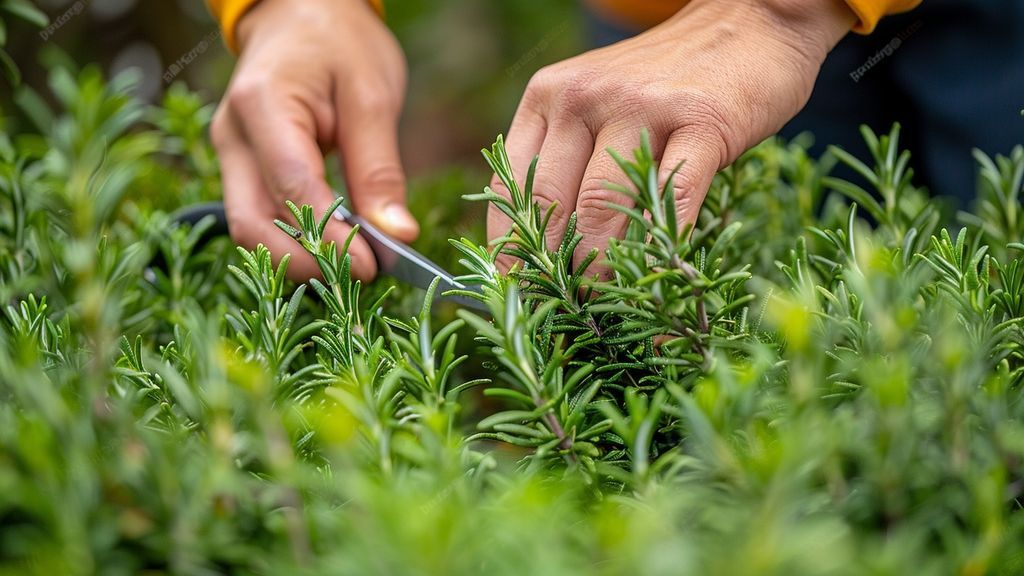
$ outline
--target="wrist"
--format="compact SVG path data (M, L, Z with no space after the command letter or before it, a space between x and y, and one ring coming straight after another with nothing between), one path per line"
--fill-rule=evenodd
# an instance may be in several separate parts
M675 23L687 26L688 31L695 25L705 27L716 27L737 36L752 37L757 36L795 50L807 61L820 66L829 52L857 23L857 16L844 0L742 0L730 2L721 0L693 0L666 24L670 27Z
M272 29L279 29L289 21L298 21L304 26L312 26L319 22L335 22L331 14L340 11L348 15L355 14L360 15L367 13L375 18L381 13L380 0L305 0L298 2L291 0L254 0L246 12L241 15L235 27L234 34L239 53L243 52L250 39L266 26Z
M235 26L234 35L236 45L238 53L242 52L252 34L252 30L257 25L259 18L253 15L261 9L261 4L266 4L257 1L241 16Z
M747 0L768 19L769 26L775 26L784 33L788 33L797 41L802 43L806 51L823 61L828 52L856 25L858 18L845 0Z

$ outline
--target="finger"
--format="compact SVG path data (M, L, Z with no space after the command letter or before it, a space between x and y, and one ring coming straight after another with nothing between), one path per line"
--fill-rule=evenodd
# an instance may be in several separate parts
M353 106L339 100L338 135L349 192L355 211L389 234L405 242L412 242L419 235L419 225L406 206L406 179L401 162L397 135L399 107L387 105L383 106L373 103Z
M323 157L316 143L316 131L312 115L299 104L292 107L276 106L265 107L260 114L247 114L242 126L245 138L253 150L253 159L262 174L265 187L269 194L260 195L275 204L273 212L294 223L292 215L283 205L287 199L298 205L310 205L318 217L327 212L336 198L326 182ZM357 235L349 246L353 276L362 280L372 279L376 274L376 260L368 244ZM333 241L340 248L346 244L351 228L340 220L331 218L324 233L324 241Z
M552 213L546 232L548 249L557 249L565 233L570 214L576 209L577 201L587 169L594 152L594 136L585 123L573 118L565 117L553 121L542 144L533 190L535 199L543 211L551 207Z
M702 205L715 174L725 163L721 147L715 139L691 129L684 128L676 131L668 138L660 164L659 175L659 182L666 182L671 177L680 232L687 226L696 223Z
M273 221L278 212L277 203L269 194L264 183L262 174L250 148L236 135L219 138L217 150L221 165L225 207L230 232L235 242L249 249L254 249L260 243L269 249L275 265L287 254L292 255L287 272L291 279L302 282L319 275L319 271L314 261L294 240L277 228Z
M620 238L624 236L628 223L628 216L610 207L614 204L632 206L632 201L622 193L613 189L609 184L630 187L630 182L608 151L613 150L622 157L630 157L632 151L640 146L640 131L633 127L610 127L598 134L590 160L584 175L576 205L577 215L577 231L583 237L574 255L574 266L579 266L592 250L596 249L600 252L596 261L590 266L589 273L606 276L609 270L603 261L609 238ZM657 145L652 137L652 147Z
M517 111L510 128L505 144L514 175L515 180L520 186L524 186L528 170L533 158L537 156L543 143L547 127L547 122L543 115L524 103ZM492 240L506 235L511 228L511 221L493 205L488 208L487 227L488 238ZM510 199L510 193L495 175L491 181L491 189L498 194ZM498 261L506 270L511 263L508 258L501 257Z

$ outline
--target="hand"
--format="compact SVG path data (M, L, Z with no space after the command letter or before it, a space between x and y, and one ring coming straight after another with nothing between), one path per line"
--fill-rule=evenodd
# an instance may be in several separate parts
M277 261L286 253L293 253L288 275L301 282L319 274L314 261L272 223L275 218L292 220L284 201L313 205L318 216L325 212L335 197L325 181L324 152L340 149L349 192L355 211L397 238L409 242L418 235L418 225L405 206L405 180L398 151L397 126L406 84L405 60L396 41L365 0L262 0L240 21L237 29L241 55L233 77L212 124L212 139L221 161L226 211L232 236L237 243L250 248L263 242ZM364 280L376 275L376 261L366 242L356 236L350 247L353 275ZM325 236L343 246L351 228L333 219Z
M576 265L594 248L605 249L609 238L624 235L628 218L607 206L627 199L608 188L607 183L629 184L606 149L612 149L625 156L640 145L641 130L649 130L653 152L660 161L660 180L664 183L678 165L684 163L672 182L681 222L694 224L714 174L734 161L743 152L778 130L804 106L828 51L849 31L857 18L842 0L695 0L669 21L636 37L542 69L531 80L511 125L506 148L520 185L534 156L540 155L534 186L535 199L544 207L556 204L548 235L548 246L557 247L570 214L576 210L582 241L575 254ZM490 238L503 236L511 226L507 218L492 207L487 220ZM496 192L508 194L496 179L492 185ZM590 271L606 272L598 265Z

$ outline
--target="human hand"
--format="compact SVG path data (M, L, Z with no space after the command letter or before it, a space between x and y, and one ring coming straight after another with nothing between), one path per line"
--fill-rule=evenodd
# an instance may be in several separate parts
M574 256L577 266L593 248L605 249L609 238L624 235L628 217L607 207L627 199L610 189L608 183L629 184L606 149L625 155L639 146L642 129L648 129L655 158L660 158L660 179L664 183L679 164L683 165L672 181L680 223L693 224L715 173L734 161L743 152L778 130L804 106L828 51L850 30L857 18L842 0L695 0L672 19L636 37L541 69L531 80L513 120L507 140L508 155L517 178L524 179L531 160L540 154L533 191L542 208L556 204L548 233L548 246L557 246L571 212L577 211L577 232L584 237ZM487 218L490 238L501 237L511 228L508 218L492 207ZM495 178L491 185L497 193L509 194ZM605 272L599 263L592 271Z
M312 205L319 216L326 211L335 197L325 180L324 153L335 149L341 153L348 190L355 211L398 239L411 242L418 234L418 225L405 206L405 180L398 149L397 127L406 85L406 63L397 42L365 0L261 0L237 25L241 56L225 96L215 116L210 132L222 166L225 205L232 237L239 244L251 248L261 242L269 248L276 261L292 252L289 276L301 282L317 275L316 263L274 225L273 219L292 220L284 201ZM353 275L364 280L376 275L376 259L366 242L357 236L350 245ZM331 220L324 237L343 246L351 228L339 220Z

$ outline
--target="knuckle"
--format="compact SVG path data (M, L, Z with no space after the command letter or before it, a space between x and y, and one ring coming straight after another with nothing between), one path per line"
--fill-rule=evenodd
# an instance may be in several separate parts
M555 172L556 166L547 165L543 171L538 171L532 191L533 198L543 210L552 209L555 221L560 221L567 208L571 210L577 197L578 188L569 188L576 183L565 181Z
M400 106L395 96L391 91L372 85L353 86L348 98L353 108L363 114L375 116L389 114L397 110Z
M357 187L360 186L368 188L397 188L404 189L406 184L406 179L403 171L399 166L392 164L386 164L371 168L361 175L358 181L354 183Z
M600 88L593 72L585 69L580 69L567 76L560 88L556 103L559 111L573 115L582 115L591 111L596 103L601 99L602 90Z
M684 113L678 129L690 140L696 142L701 148L718 153L723 164L734 158L733 154L739 152L740 142L738 135L741 130L737 130L735 121L730 120L731 116L723 106L711 99L698 95L684 95L677 105Z
M671 168L662 172L661 181L667 181L671 178L671 188L675 197L678 202L683 202L687 197L691 196L697 191L700 184L701 176L693 170L681 170L674 173Z
M699 212L706 195L706 190L701 190L696 178L690 182L679 186L673 186L673 192L675 200L675 210L676 214L681 215L683 221L690 223L694 220Z
M606 179L595 177L586 177L581 185L580 193L577 202L577 208L581 216L580 221L581 228L588 228L592 231L597 230L603 230L611 227L615 213L611 211L610 205L621 205L626 198L620 193L610 188Z
M243 115L257 112L271 91L272 83L261 77L250 77L233 82L225 98L227 108Z
M225 108L221 106L216 111L210 125L210 134L211 142L215 149L220 150L224 150L229 144L232 138L232 129L230 125L230 119Z
M271 177L273 187L281 201L287 200L298 201L303 200L314 181L312 174L305 166L295 160L285 160L276 168Z
M547 178L538 177L534 184L532 195L535 201L544 207L557 203L561 196L563 196Z
M693 220L698 213L703 203L704 195L692 192L678 197L676 204L676 213L684 215L694 215L694 217L686 218L682 220Z
M542 68L533 74L527 85L526 90L527 95L543 96L549 92L551 87L557 85L557 80L560 75L556 66L550 65Z
M611 189L610 183L608 179L596 176L586 176L581 184L579 199L578 204L582 207L587 207L599 205L602 208L607 207L608 203L621 203L623 196L616 191Z
M544 81L538 81L536 75L531 79L526 88L521 99L520 109L535 111L543 111L546 107L546 103L550 93Z
M559 191L554 187L543 182L538 181L534 187L533 192L534 199L539 205L543 211L550 209L553 211L553 221L560 222L563 216L566 212L567 195Z
M549 103L554 107L554 112L575 115L587 112L595 103L595 97L601 93L598 87L599 71L589 67L577 66L552 65L541 69L533 76L527 86L523 101L527 107L542 108L544 103Z

